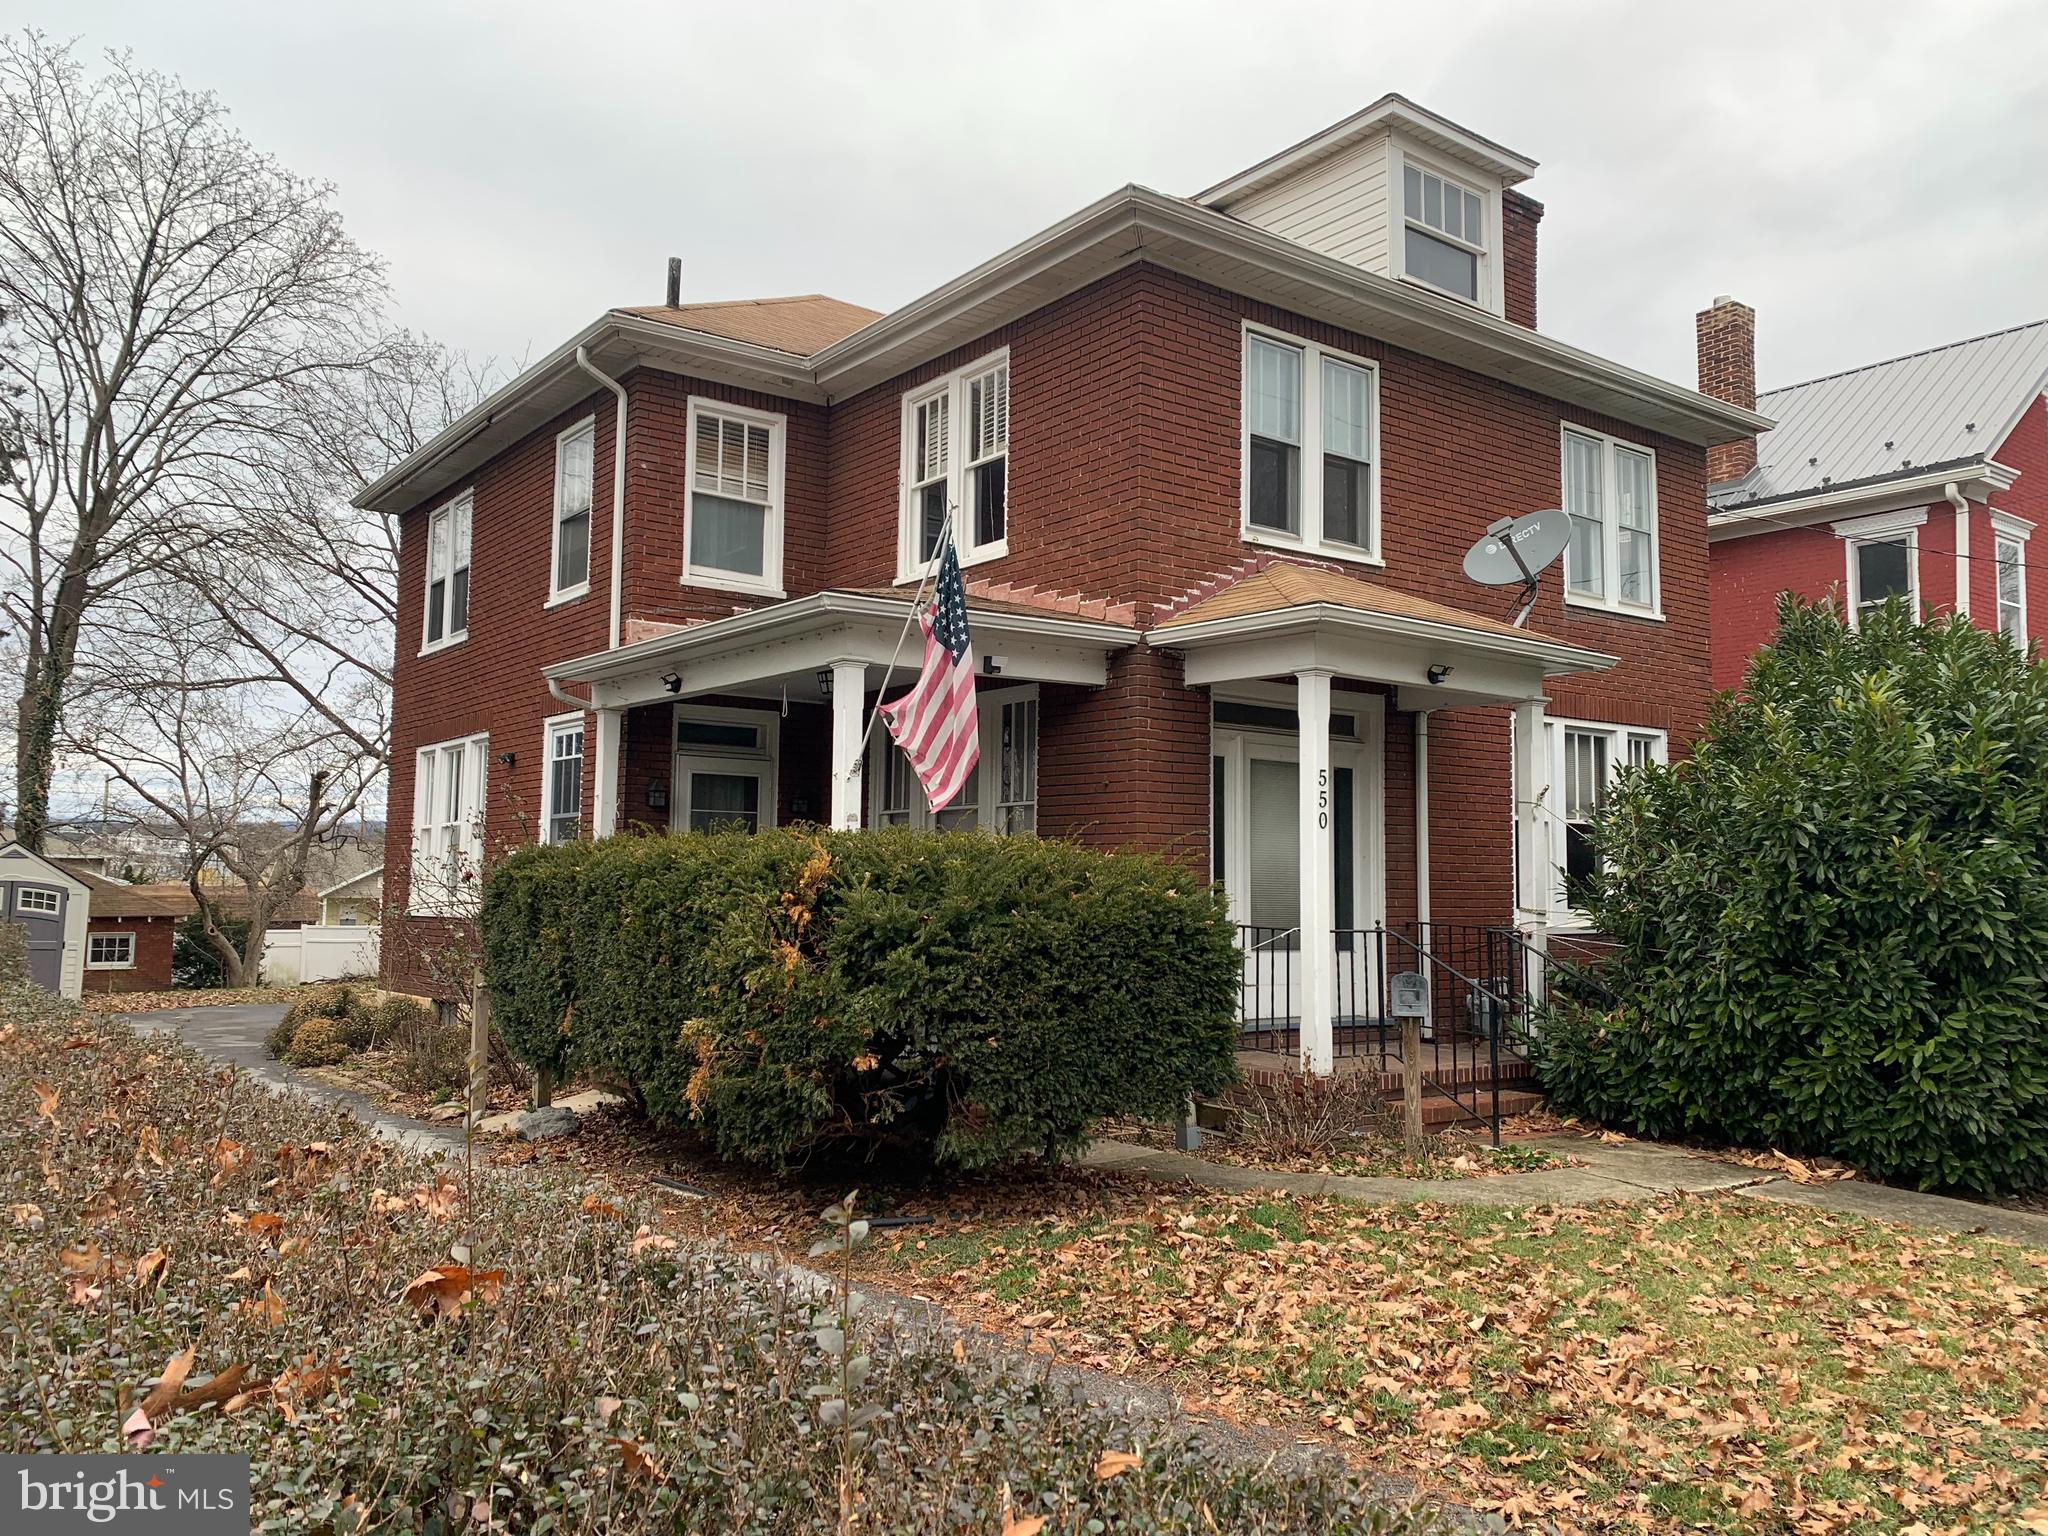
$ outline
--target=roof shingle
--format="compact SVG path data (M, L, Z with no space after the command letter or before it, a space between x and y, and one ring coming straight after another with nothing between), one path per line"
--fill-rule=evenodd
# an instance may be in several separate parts
M709 302L670 307L665 305L622 307L618 312L673 325L680 328L786 352L799 357L809 357L881 318L880 312L818 294Z
M1321 568L1276 561L1232 582L1219 591L1162 620L1155 628L1162 631L1215 620L1281 612L1292 608L1319 605L1343 607L1518 639L1557 644L1551 636Z

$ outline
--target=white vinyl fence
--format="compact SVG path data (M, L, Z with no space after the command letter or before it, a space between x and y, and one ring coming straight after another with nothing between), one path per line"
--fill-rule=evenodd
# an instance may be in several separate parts
M262 984L279 986L326 981L348 977L373 977L378 973L380 929L374 925L309 925L294 929L267 929L261 971Z

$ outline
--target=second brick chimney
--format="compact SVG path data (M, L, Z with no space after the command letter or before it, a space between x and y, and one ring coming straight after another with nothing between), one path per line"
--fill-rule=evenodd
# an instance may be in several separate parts
M1751 308L1724 294L1696 316L1699 392L1752 411L1756 406L1755 315ZM1707 476L1710 484L1742 478L1758 463L1754 437L1707 449Z

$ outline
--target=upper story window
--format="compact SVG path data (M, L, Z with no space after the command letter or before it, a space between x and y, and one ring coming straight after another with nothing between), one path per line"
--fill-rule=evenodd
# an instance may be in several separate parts
M1010 416L1009 358L1006 351L983 359L906 395L903 410L902 482L904 489L899 526L898 580L912 580L924 574L935 560L951 513L955 546L963 565L1007 554L1007 468Z
M1306 343L1247 328L1245 333L1243 535L1249 541L1283 544L1341 558L1378 561L1377 466L1377 369L1367 362Z
M579 713L549 719L544 726L544 801L543 842L574 842L580 834L585 717Z
M551 600L562 600L585 593L589 587L594 444L594 419L587 419L557 437L552 552Z
M429 518L423 652L466 639L469 598L473 497L467 492L431 514Z
M689 403L684 583L781 596L782 585L784 449L786 417L692 397Z
M409 908L413 914L449 914L473 910L480 884L482 847L483 782L489 737L480 735L422 746L416 753Z
M1469 302L1483 303L1488 242L1488 209L1485 194L1406 158L1403 163L1403 270L1406 276Z
M1665 763L1668 755L1668 739L1663 731L1570 720L1545 721L1545 731L1556 810L1562 826L1562 848L1552 850L1556 869L1551 892L1552 920L1566 923L1580 918L1585 888L1600 870L1592 836L1595 817L1620 769Z
M1568 427L1563 430L1563 500L1572 524L1565 560L1566 597L1569 602L1659 617L1658 525L1654 455L1648 450L1584 429Z
M1993 511L1992 516L1996 570L1996 628L2024 651L2028 642L2027 613L2025 583L2025 549L2031 526L2023 520Z
M1904 599L1910 617L1918 617L1918 526L1926 519L1924 508L1902 513L1877 515L1833 524L1833 531L1844 540L1849 623L1854 628L1866 613L1894 598Z

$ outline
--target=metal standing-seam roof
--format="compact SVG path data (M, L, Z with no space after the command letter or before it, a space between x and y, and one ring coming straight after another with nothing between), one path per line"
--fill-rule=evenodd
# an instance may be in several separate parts
M1777 424L1757 438L1758 466L1742 479L1711 487L1709 501L1716 512L1990 459L2021 413L2048 382L2048 321L2040 321L1774 390L1758 396L1757 409Z

